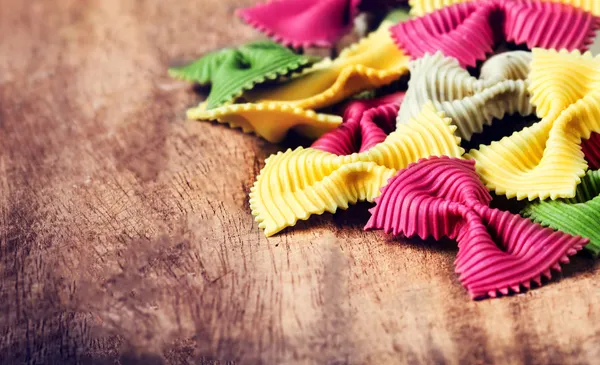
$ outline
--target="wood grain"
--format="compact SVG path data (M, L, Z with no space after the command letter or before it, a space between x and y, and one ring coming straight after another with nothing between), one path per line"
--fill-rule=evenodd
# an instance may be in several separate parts
M284 148L218 125L185 121L184 111L201 98L188 85L169 79L165 68L218 47L242 43L259 35L235 19L233 9L253 1L205 0L158 1L86 0L24 1L0 0L0 352L2 364L312 364L464 363L593 364L600 358L600 273L595 261L578 255L560 278L526 294L491 300L472 302L452 272L456 246L451 242L403 242L361 229L368 216L366 203L337 214L315 217L271 239L265 239L250 215L246 194L267 155Z

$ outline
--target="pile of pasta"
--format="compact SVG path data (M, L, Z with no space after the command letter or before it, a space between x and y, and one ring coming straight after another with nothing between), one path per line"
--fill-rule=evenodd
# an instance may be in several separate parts
M410 0L410 5L398 0L276 0L238 11L239 17L271 39L214 51L185 66L169 69L171 76L212 87L206 101L186 112L190 119L221 122L278 144L291 130L314 141L311 146L285 150L268 157L248 196L251 210L265 236L271 236L315 214L332 213L361 201L374 203L366 228L404 237L439 240L445 237L457 241L456 274L474 299L519 292L539 285L582 249L595 257L600 253L600 134L600 59L586 52L599 26L600 0ZM354 28L360 13L371 14L369 19L382 19L373 31L334 57L319 59L304 52L312 47L332 47ZM519 210L511 212L494 208L494 199L500 195L518 203Z

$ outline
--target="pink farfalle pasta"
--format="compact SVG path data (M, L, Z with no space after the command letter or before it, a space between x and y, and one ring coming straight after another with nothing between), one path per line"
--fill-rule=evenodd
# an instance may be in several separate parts
M421 17L398 24L391 29L394 39L400 48L415 59L427 53L434 53L439 50L446 56L456 57L463 67L476 66L477 62L485 59L493 50L493 46L497 41L504 40L518 44L524 44L529 48L535 47L574 50L586 50L591 43L596 30L599 26L599 19L592 14L574 6L558 3L523 0L481 0L481 1L461 3L446 7Z
M359 11L360 0L276 0L270 2L239 10L238 14L243 20L267 35L279 43L296 48L314 46L329 47L338 39L350 30L353 25L353 21Z
M355 17L362 11L371 11L380 12L406 2L407 0L275 0L270 2L243 9L238 10L237 14L246 22L281 44L297 48L314 46L325 47L330 47L340 38L352 29Z
M590 168L595 170L600 169L600 134L593 132L588 140L582 141L582 150L584 154Z
M357 152L363 152L384 141L388 134L395 130L395 120L398 112L399 106L404 96L405 92L398 92L380 98L354 101L349 103L345 109L344 114L344 122L337 128L327 133L322 136L312 144L311 148L317 149L339 155L347 155Z
M488 207L492 198L478 177L472 161L446 157L431 157L419 161L402 170L383 187L380 197L375 199L376 205L371 211L372 215L364 229L382 229L386 232L408 237L417 236L423 239L448 237L457 241L459 249L455 263L459 279L474 298L495 297L499 293L520 292L522 287L529 289L532 281L541 284L541 275L550 278L552 268L560 272L560 263L569 263L568 257L577 253L589 240L546 228L518 215Z

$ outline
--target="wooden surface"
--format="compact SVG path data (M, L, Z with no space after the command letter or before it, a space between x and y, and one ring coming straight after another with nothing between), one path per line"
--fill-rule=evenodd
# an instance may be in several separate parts
M184 111L201 98L188 85L170 79L166 74L167 65L188 60L214 48L243 42L259 35L233 17L233 9L253 1L198 0L161 1L107 0L0 0L0 355L2 364L232 364L312 364L465 363L590 364L600 362L600 273L595 261L578 255L559 279L523 295L473 302L453 274L454 243L399 242L376 232L362 232L369 204L359 205L339 214L315 217L273 238L265 239L250 214L246 194L267 155L284 148L218 125L186 121Z

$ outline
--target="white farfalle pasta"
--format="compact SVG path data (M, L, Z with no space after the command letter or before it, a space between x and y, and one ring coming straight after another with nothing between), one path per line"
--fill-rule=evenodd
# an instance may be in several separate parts
M403 125L420 112L425 104L431 101L437 109L444 112L458 128L456 132L458 136L468 141L474 133L482 132L484 126L492 123L493 119L516 113L527 115L533 113L533 108L529 102L528 83L526 79L532 54L524 51L502 53L491 58L482 66L481 77L478 79L470 75L468 71L462 68L456 59L444 56L441 52L423 57L409 63L411 77L408 90L401 106L397 119L397 125Z

